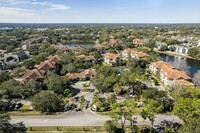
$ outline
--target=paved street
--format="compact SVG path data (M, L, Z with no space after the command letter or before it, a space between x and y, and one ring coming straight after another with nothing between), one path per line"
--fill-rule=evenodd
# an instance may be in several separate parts
M22 122L27 126L101 126L103 125L105 121L109 119L109 117L92 113L88 108L87 110L83 110L83 112L77 112L73 111L67 112L61 115L49 116L12 116L12 122L14 123L18 122ZM155 125L159 124L161 121L166 120L182 123L182 122L178 117L171 115L156 115L155 121ZM136 116L138 122L137 125L150 125L150 122L147 120L146 119L143 123L143 120L140 115L135 115L135 118ZM126 123L129 124L129 123L130 122Z
M53 115L31 116L11 116L12 121L13 123L22 122L27 126L102 126L106 120L107 120L111 119L107 116L97 114L89 110L84 108L83 111L75 112L77 111L72 111L66 112L61 115ZM178 117L171 115L156 115L155 121L155 125L159 124L161 121L165 120L172 121L180 123L182 123L182 122ZM75 96L84 96L85 99L89 101L91 101L94 92L83 92L79 91L81 92L77 95ZM147 120L143 121L143 120L140 115L135 115L135 116L137 119L137 125L150 125L150 122ZM74 85L73 86L73 87L81 90L83 88L82 83L86 83L84 82L79 82ZM90 87L91 89L95 89L95 87L91 85ZM129 124L129 122L126 123Z

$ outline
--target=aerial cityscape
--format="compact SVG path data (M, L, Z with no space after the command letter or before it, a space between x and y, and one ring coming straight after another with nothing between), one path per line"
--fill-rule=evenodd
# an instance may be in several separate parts
M122 133L200 133L200 13L200 1L194 0L90 0L0 0L0 133Z

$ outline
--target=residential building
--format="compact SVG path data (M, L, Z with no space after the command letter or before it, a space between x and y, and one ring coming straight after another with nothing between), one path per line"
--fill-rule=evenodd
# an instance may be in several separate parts
M180 71L174 68L171 63L163 62L164 61L160 61L156 62L152 62L149 67L149 68L154 74L159 76L160 80L162 81L165 86L178 85L176 84L181 85L189 86L193 86L195 85L191 82L191 78L189 77L185 71Z
M162 61L157 61L159 62L152 62L149 66L149 68L153 74L157 75L160 71L162 66L167 65L165 66L173 67L171 63Z
M37 46L39 46L39 44L38 44L36 39L30 39L28 40L27 40L23 42L22 43L22 48L23 50L27 50L32 47Z
M103 55L104 57L104 62L108 64L109 65L114 66L118 66L122 65L122 61L123 62L121 57L119 56L121 55L111 53L107 53Z
M19 62L19 58L16 54L8 53L10 54L5 54L4 57L0 58L0 61L4 62L6 65L15 65Z
M100 44L96 45L93 47L99 52L101 53L99 54L105 54L106 50L106 47Z
M114 47L117 43L117 41L115 37L111 35L109 37L109 43L111 47Z
M93 62L93 63L97 60L93 57L95 56L88 56L83 54L75 57L79 60L82 60L84 62Z
M58 66L60 59L61 61L62 56L56 55L52 56L50 56L47 58L49 59L42 62L38 65L37 65L35 69L31 70L27 70L23 77L20 79L16 79L23 82L27 80L35 80L33 81L40 80L38 81L42 80L49 70L53 70L53 69L57 70L59 65Z
M143 40L141 39L133 39L133 44L135 44L137 46L144 46L145 44Z
M139 52L133 49L129 49L131 48L127 49L126 49L121 52L123 58L125 58L125 59L130 57L138 59L144 58L149 56L149 55L143 52Z
M155 43L155 47L159 50L164 46L168 47L166 46L168 46L167 43L158 41Z
M30 80L38 81L43 80L44 76L38 69L34 69L30 70L26 71L26 72L22 78L18 80L23 82L25 81Z
M37 67L37 68L41 73L43 75L47 74L48 71L53 69L55 67L52 63L47 60L45 61L40 63Z
M167 47L170 49L173 49L174 51L174 52L182 54L188 54L189 48L187 46L175 45L171 45Z
M65 75L68 79L77 80L89 80L95 77L96 75L96 71L93 69L87 69L79 73L68 73Z

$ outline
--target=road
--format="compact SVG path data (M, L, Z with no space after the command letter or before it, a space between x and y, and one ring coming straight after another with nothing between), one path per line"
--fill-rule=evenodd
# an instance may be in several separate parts
M73 111L67 112L61 115L43 116L11 116L11 122L14 123L22 122L27 126L102 126L106 120L107 120L111 119L107 116L96 114L92 112L88 109L84 109L83 111L77 112ZM183 122L177 117L173 115L156 115L155 122L154 126L155 125L158 125L161 121L165 120L181 123ZM137 125L150 125L150 121L146 120L144 122L140 115L135 115L133 116L137 118ZM129 124L129 122L126 123Z
M14 123L22 122L26 125L24 126L101 126L103 125L105 121L110 119L108 116L100 115L93 112L88 109L83 109L83 111L75 112L77 111L72 111L66 112L61 115L50 115L30 116L11 116L11 122ZM165 120L181 123L183 122L177 117L173 115L156 115L155 121L155 125L158 125L161 121ZM146 120L144 122L140 115L133 116L137 118L137 125L150 125L150 121ZM86 100L91 100L93 96L93 92L80 92L77 96L84 96ZM86 82L77 82L73 87L81 90L83 88L81 84ZM92 86L92 84L90 88L95 89L94 86ZM126 123L129 124L129 122Z

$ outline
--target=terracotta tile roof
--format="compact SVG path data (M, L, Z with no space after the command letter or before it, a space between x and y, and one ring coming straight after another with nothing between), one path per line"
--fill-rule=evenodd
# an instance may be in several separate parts
M152 62L151 65L153 65L155 68L160 69L161 69L162 66L165 65L169 67L173 68L172 64L168 62L160 61L156 62Z
M31 70L26 71L25 75L22 77L23 82L25 80L26 80L30 79L35 80L44 78L41 72L37 69L35 69Z
M161 68L161 72L169 79L175 80L182 79L187 79L185 80L191 79L187 74L186 72L182 71L175 70L168 67L168 69L166 66L165 68Z
M107 53L103 55L105 57L103 58L107 58L113 60L114 60L118 58L119 58L121 57L117 54L109 53Z
M47 73L50 69L54 68L54 65L50 62L47 60L45 61L40 63L37 68L43 75Z
M185 71L180 71L174 68L171 63L167 62L159 61L157 62L150 63L152 64L152 65L158 69L160 69L160 73L167 77L168 79L173 80L175 81L173 82L180 84L188 86L193 86L194 84L188 80L192 80L191 79L187 74Z
M145 53L141 52L136 52L135 55L136 57L141 58L148 57L149 55Z
M129 48L122 51L123 52L130 54L136 52L135 50Z
M123 52L130 54L132 54L137 57L139 58L143 58L149 56L149 55L143 52L139 52L133 49L128 48L128 49L123 50Z
M81 79L85 79L87 75L94 77L96 76L96 71L93 69L87 69L82 72L80 73L67 73L65 76L69 79L77 79L77 78Z
M110 34L109 39L115 39L115 38L112 34L111 36Z
M85 60L91 60L95 61L96 59L95 60L94 56L87 56L83 54L75 57L80 60L80 59Z
M114 36L110 35L109 38L109 44L113 46L113 45L117 44L117 41Z
M144 41L140 39L133 39L133 43L136 44L140 45L144 45Z
M193 83L189 81L185 80L181 79L183 80L176 80L175 83L180 84L186 86L194 86L194 83Z
M100 44L96 45L93 47L98 50L105 48L106 48L106 47Z
M52 63L54 65L59 62L62 58L62 56L58 55L53 55L55 56L50 56L48 57L48 61Z

